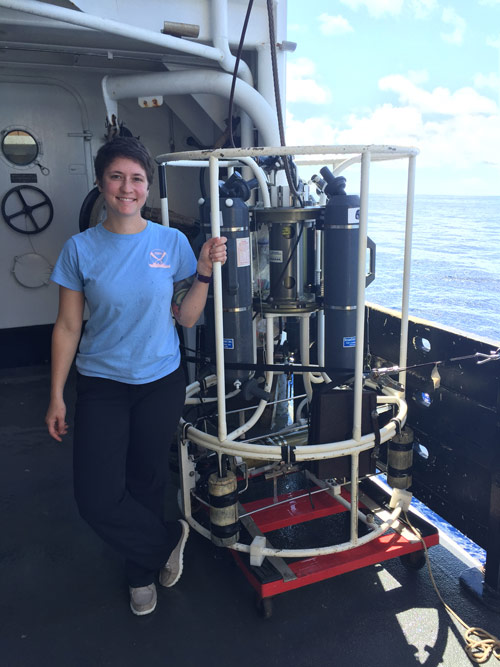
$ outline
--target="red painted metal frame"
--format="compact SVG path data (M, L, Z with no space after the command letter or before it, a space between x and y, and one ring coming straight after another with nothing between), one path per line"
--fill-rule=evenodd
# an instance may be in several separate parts
M291 581L286 582L281 579L266 583L261 583L246 564L238 552L233 551L233 556L252 586L262 598L270 597L364 567L375 564L410 553L422 550L421 542L411 542L397 533L392 532L381 536L364 545L342 552L292 561L287 564L297 578ZM266 509L253 515L255 523L263 534L288 526L348 511L344 506L339 503L327 492L312 495L314 508L309 497L298 498L294 501L295 496L304 495L303 490L278 497L278 502L289 498L291 502ZM243 505L247 513L271 503L270 498L260 500ZM439 544L439 536L437 531L423 539L428 547ZM344 498L349 499L349 494L343 489L342 494Z

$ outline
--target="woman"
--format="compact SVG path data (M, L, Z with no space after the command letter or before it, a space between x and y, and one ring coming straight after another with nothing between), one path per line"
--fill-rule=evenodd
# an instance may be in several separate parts
M185 379L180 363L179 342L170 311L182 326L194 326L205 306L214 261L226 262L225 237L215 238L204 243L197 261L186 238L181 232L144 220L141 215L156 167L145 147L135 138L118 138L100 148L95 159L96 182L106 201L106 221L67 240L51 276L60 287L59 313L53 330L51 395L46 421L50 435L59 442L68 430L63 391L80 339L85 301L89 314L76 359L77 387L74 440L74 478L75 496L81 515L103 539L125 557L132 612L140 616L154 611L157 598L154 580L158 570L161 585L174 586L182 572L183 553L189 530L184 520L167 524L162 520L169 444L180 418L185 392Z

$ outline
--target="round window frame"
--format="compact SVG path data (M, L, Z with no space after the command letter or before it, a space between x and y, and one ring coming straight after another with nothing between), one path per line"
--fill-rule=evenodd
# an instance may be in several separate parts
M1 158L7 163L10 168L25 169L33 168L37 163L37 161L43 153L41 141L37 138L36 133L30 128L17 124L5 128L1 131L0 154ZM29 162L21 164L12 161L6 154L4 150L4 143L7 136L13 132L23 132L29 135L34 140L37 147L37 151L35 157Z

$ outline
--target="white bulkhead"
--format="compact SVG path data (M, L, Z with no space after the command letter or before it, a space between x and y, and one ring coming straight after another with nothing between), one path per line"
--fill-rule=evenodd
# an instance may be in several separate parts
M2 206L0 225L0 335L4 350L0 366L24 363L20 349L7 361L19 338L48 336L57 312L58 291L47 279L65 240L78 232L81 203L94 185L93 156L112 131L122 125L147 145L153 155L223 144L227 126L229 93L237 49L248 3L240 0L145 0L141 2L86 0L43 2L36 0L0 0L0 141L0 199ZM240 65L233 115L242 118L237 133L244 145L279 144L270 58L266 0L254 2ZM192 219L198 217L197 202L199 191L197 170L168 169L169 205L174 212ZM286 2L275 2L276 33L280 74L283 75L286 45ZM147 203L154 209L161 208L156 182ZM175 35L162 34L164 27Z

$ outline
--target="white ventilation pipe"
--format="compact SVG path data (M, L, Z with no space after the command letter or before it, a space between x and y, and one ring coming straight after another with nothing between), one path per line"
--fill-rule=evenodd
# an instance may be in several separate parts
M224 72L201 70L177 70L179 71L132 75L106 76L102 82L103 94L109 121L113 122L113 117L118 118L118 110L117 101L123 99L156 95L177 95L202 93L215 94L229 99L232 81L232 75ZM241 80L237 80L234 93L234 102L251 117L259 132L262 145L273 146L279 145L279 130L275 112L269 104L253 87Z
M231 52L229 46L228 11L228 0L211 0L211 17L212 23L211 28L212 40L215 48L222 54L221 67L226 71L232 74L236 62L236 58ZM240 78L253 87L253 77L249 67L244 61L240 60L238 67L238 74Z
M236 62L236 58L231 52L229 46L228 11L228 0L211 0L211 17L212 23L211 30L214 47L222 53L223 57L220 63L221 67L232 75ZM241 146L253 146L253 130L249 116L245 113L242 113L240 121L241 125ZM240 78L253 88L254 84L253 77L249 67L244 61L240 60L238 67L238 74Z

